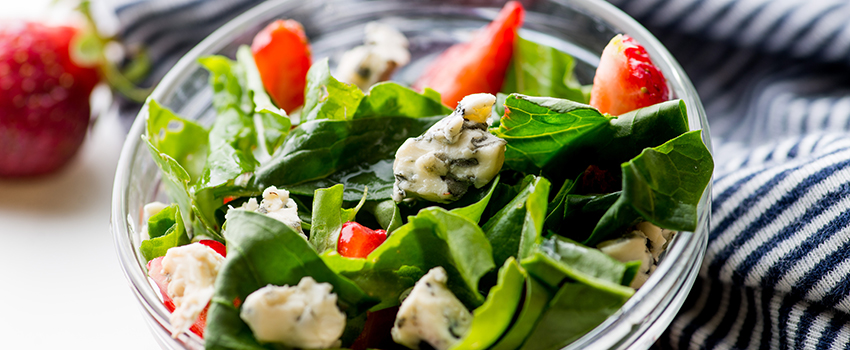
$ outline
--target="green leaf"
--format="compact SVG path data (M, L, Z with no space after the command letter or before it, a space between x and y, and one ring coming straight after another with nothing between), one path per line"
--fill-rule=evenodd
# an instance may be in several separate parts
M485 303L473 311L473 319L469 330L461 340L449 349L487 349L497 341L508 328L516 312L522 296L523 288L526 277L516 260L511 258L506 261L503 267L499 270L497 285L491 289Z
M525 280L524 299L518 316L510 328L505 334L492 348L492 350L512 350L517 349L523 344L534 328L552 298L554 293L536 279L522 270Z
M536 43L522 38L517 37L511 64L505 78L502 91L509 94L514 93L535 96L547 96L566 99L585 104L589 102L589 95L584 93L581 85L573 74L576 63L573 57L554 48Z
M541 237L542 228L545 217L550 183L545 178L530 175L524 180L525 185L516 197L485 223L482 227L493 248L494 259L495 263L500 264L512 257L522 259L529 255L532 249Z
M147 130L147 139L149 143L156 151L154 158L159 158L160 154L169 157L185 172L190 183L196 182L202 174L206 157L209 151L208 132L203 126L180 117L170 110L162 106L151 98L146 105L148 109ZM165 174L172 174L183 180L183 176L176 174L177 169L173 167Z
M433 267L441 266L446 269L448 276L448 286L457 297L466 305L473 308L480 305L485 300L478 292L478 283L482 276L495 267L492 258L492 249L480 228L468 219L438 207L425 208L416 216L410 218L408 223L394 231L386 241L364 259L344 258L334 251L329 251L321 256L331 269L353 280L371 296L382 300L373 310L399 305L398 298L403 291L413 286L417 280Z
M253 188L264 188L271 185L287 188L292 193L310 195L318 188L326 188L340 183L344 185L344 201L355 201L360 199L365 188L369 187L368 200L382 200L391 198L394 179L392 168L396 150L407 138L421 135L442 116L425 118L389 117L362 118L349 121L319 120L302 124L291 132L281 149L269 162L258 169L252 181Z
M485 211L496 188L499 182L500 177L498 175L487 185L488 189L483 192L477 192L485 195L471 204L470 204L454 208L450 210L453 213L464 216L476 223L479 223L482 216ZM462 200L467 199L478 199L471 193L467 193ZM465 205L465 202L460 203Z
M322 253L328 250L336 251L339 238L343 223L348 220L343 215L343 185L336 185L329 188L316 190L313 202L312 216L310 234L309 240L318 253Z
M369 201L365 203L364 210L372 214L375 218L380 226L390 234L399 227L403 225L403 221L400 210L395 201L388 199L390 200L378 201Z
M588 165L573 164L572 158L582 159L581 151L590 148L590 144L611 138L612 131L608 126L609 119L603 116L594 108L568 100L512 94L505 100L506 114L501 119L498 129L492 131L495 135L506 140L505 165L511 169L527 173L536 173L556 167L583 169ZM559 172L573 173L572 171L559 169ZM570 159L570 164L565 164L566 159Z
M591 235L584 243L592 246L623 233L627 227L643 220L647 220L660 227L678 231L692 231L696 228L697 218L697 205L712 175L714 163L710 153L702 141L700 131L690 131L657 147L645 149L641 154L630 161L622 164L623 182L623 193L612 206L607 210L594 229Z
M187 234L181 214L176 204L172 204L151 217L148 221L148 230L150 238L141 242L139 249L144 258L149 261L157 257L164 256L169 248L185 245L190 243L191 241Z
M371 87L368 94L363 98L353 118L361 118L381 116L392 116L409 117L414 118L441 115L445 116L451 113L451 109L442 104L438 93L430 89L429 95L421 94L407 87L405 87L394 82L380 82Z
M656 147L688 131L686 107L683 100L671 100L636 110L611 119L610 124L614 132L611 140L606 144L601 144L596 147L600 163L619 164L635 157L647 147Z
M288 226L279 221L262 214L245 211L230 211L224 233L229 254L223 265L216 280L215 293L210 306L205 335L206 349L240 348L259 349L263 348L254 338L251 330L239 316L239 305L249 294L266 285L296 285L304 276L311 276L317 281L331 284L341 309L351 320L376 303L352 281L335 273L327 267L305 239Z
M282 144L291 127L291 122L284 110L275 106L265 90L257 67L249 46L243 45L237 51L237 63L242 66L246 76L246 80L245 84L254 107L253 111L254 124L259 141L258 144L262 149L265 156L271 156ZM259 154L256 158L260 159Z
M551 287L556 288L566 279L601 288L611 289L619 293L631 295L633 291L632 289L621 285L624 275L629 270L627 266L596 249L586 247L568 239L556 235L542 241L528 258L522 260L522 265L533 275Z
M230 108L235 108L246 114L253 111L253 105L246 89L242 88L245 86L245 73L244 68L225 56L215 55L200 58L198 61L202 66L210 72L210 83L214 92L212 102L217 111L221 112Z
M559 349L574 341L597 326L614 313L627 301L631 294L621 293L611 289L603 289L580 283L568 282L563 284L550 302L548 306L525 343L521 349Z
M331 76L327 57L313 64L307 72L307 84L305 88L305 102L301 114L301 122L326 119L335 120L350 120L358 109L360 102L364 97L363 93L356 85L343 83Z

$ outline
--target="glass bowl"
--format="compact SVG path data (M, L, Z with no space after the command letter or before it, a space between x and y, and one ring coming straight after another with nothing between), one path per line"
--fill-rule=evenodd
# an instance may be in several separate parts
M237 46L250 43L254 35L268 23L277 18L292 18L302 23L311 42L314 59L329 56L332 64L347 49L361 44L364 24L375 20L389 24L403 31L410 38L412 63L396 74L394 80L409 84L431 59L452 44L464 40L495 17L504 1L467 0L463 1L319 1L278 0L265 2L237 17L213 33L183 57L162 80L151 97L186 118L209 123L215 114L211 104L212 92L208 84L208 73L196 62L199 57L218 53L234 58ZM572 55L577 59L576 75L582 84L591 83L602 49L616 33L628 34L644 45L653 60L666 76L673 95L686 101L690 130L701 129L704 142L711 149L705 113L696 91L680 66L666 49L640 24L613 6L600 0L562 0L540 1L522 1L527 11L525 23L520 33L525 38L555 47ZM620 349L646 349L662 334L682 305L699 270L707 242L710 206L710 183L698 206L698 225L695 232L681 232L673 240L654 274L615 315L565 348ZM155 200L168 201L161 189L159 171L141 139L147 112L144 108L135 120L123 147L114 183L111 225L121 266L143 310L143 314L159 344L168 349L203 349L203 340L191 332L172 339L168 313L146 275L145 262L138 251L144 204Z

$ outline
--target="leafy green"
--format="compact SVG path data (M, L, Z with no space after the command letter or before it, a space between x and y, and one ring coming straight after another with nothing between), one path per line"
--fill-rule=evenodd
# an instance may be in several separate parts
M506 261L504 265L499 271L497 285L491 289L486 301L473 312L473 319L468 332L459 342L453 345L450 349L487 349L497 341L508 328L515 314L521 299L526 276L514 258Z
M687 131L684 103L680 100L670 101L643 108L618 117L605 117L594 108L571 101L545 97L535 97L513 94L504 101L508 112L501 119L499 127L491 132L508 141L505 164L511 169L528 173L537 173L542 170L544 176L560 181L565 175L574 174L584 170L590 165L615 166L634 157L647 147L655 147Z
M264 348L254 338L251 330L239 316L239 305L249 294L266 285L296 285L304 276L310 276L318 282L331 283L341 308L351 320L376 303L350 280L335 273L327 267L305 239L288 226L277 220L258 213L234 210L229 212L224 234L228 250L228 256L221 268L215 284L215 292L209 310L205 340L207 349L243 348L258 349Z
M175 164L166 168L161 168L166 172L166 176L174 176L181 181L186 180L187 185L196 182L202 174L207 153L209 152L208 133L207 129L197 123L181 118L171 111L150 98L146 105L148 110L147 133L143 136L156 151L153 158L157 159L161 155L169 157Z
M198 62L211 73L210 78L210 83L214 92L212 102L217 111L221 112L230 108L235 108L246 114L254 109L251 99L243 88L245 84L245 72L242 66L224 56L216 55L199 58Z
M658 146L688 131L686 108L683 100L671 100L629 112L610 120L611 127L614 131L613 137L609 143L597 146L597 152L604 162L619 164L638 155L645 148Z
M365 203L364 210L372 214L375 218L380 226L389 233L391 233L403 224L403 220L398 206L395 201L391 200L375 201L370 201Z
M600 324L623 305L631 295L630 293L623 293L610 289L599 288L581 283L568 282L563 284L548 305L545 311L537 323L533 331L528 337L522 349L559 349L577 339Z
M261 79L259 71L253 58L253 54L248 46L242 45L237 52L237 63L244 68L246 78L245 85L254 107L253 111L254 124L259 141L258 144L264 153L259 153L265 156L270 156L283 143L285 136L289 133L290 129L291 123L285 111L275 106L266 92ZM256 158L261 159L259 154Z
M191 241L187 234L183 219L177 204L172 204L151 217L148 221L147 227L150 238L141 242L139 249L144 258L149 261L157 257L164 256L169 248L189 244Z
M393 82L381 82L372 86L366 96L361 100L353 118L363 118L381 116L394 116L415 118L439 115L445 116L451 113L451 109L442 104L439 93L433 90L427 89L426 94L421 94L409 88Z
M477 191L485 196L481 197L472 195L477 192L468 193L463 197L459 203L461 206L450 209L450 212L464 216L478 224L482 216L489 203L494 191L498 185L500 177L497 175L488 185L488 190L484 191ZM470 204L466 204L466 201L478 199Z
M494 263L500 264L512 257L523 259L528 255L541 236L542 228L545 216L550 184L546 178L530 175L523 181L525 185L516 197L485 223L482 227L493 248Z
M573 74L576 63L573 57L554 48L517 37L511 64L505 78L502 91L508 93L517 93L534 96L547 96L566 99L585 104L589 102L589 94L582 86Z
M392 165L396 150L407 138L420 135L442 116L424 118L392 117L380 117L357 119L349 121L325 120L318 120L302 124L291 132L281 149L269 162L258 169L252 181L252 187L256 189L274 185L285 187L292 193L310 195L318 188L327 188L339 183L344 184L344 200L351 201L360 199L364 190L368 185L369 191L367 200L382 200L391 198L393 180Z
M318 253L322 253L328 250L336 250L340 232L343 224L349 218L343 216L342 201L343 185L336 185L329 188L316 190L313 202L312 218L311 223L310 236L309 240Z
M700 131L691 131L669 141L658 147L645 149L641 154L630 161L622 164L623 182L623 193L601 218L588 239L582 243L592 246L622 233L628 227L642 220L647 220L660 227L678 231L692 231L696 228L697 218L697 204L711 177L714 164L710 153L702 141Z
M512 93L505 101L506 113L501 119L499 127L491 132L495 135L506 140L505 165L510 168L524 173L536 173L556 166L570 168L571 164L582 170L587 164L581 167L565 160L574 157L581 159L580 152L594 142L611 138L612 131L608 126L609 120L592 107L568 100L540 97L531 97Z
M179 205L184 222L191 222L190 214L195 210L194 200L190 195L192 185L200 178L206 156L209 151L208 136L207 130L198 124L181 118L151 99L145 104L148 110L147 133L142 136L146 143L157 166L162 170L163 176L162 181L166 191L171 199Z
M566 279L601 288L607 288L626 294L634 293L630 288L621 286L623 282L623 277L630 269L627 265L616 260L596 249L586 247L568 239L556 235L544 240L535 249L532 255L522 261L522 265L533 275L551 287L557 288Z
M511 350L518 349L533 330L549 302L552 298L554 293L532 276L527 275L526 271L522 270L524 276L526 276L525 282L524 297L518 316L504 336L492 347L492 350Z
M442 266L446 269L448 276L448 286L463 303L469 307L477 307L485 300L478 292L478 283L481 277L495 267L492 258L492 249L480 228L467 218L447 211L438 207L431 207L422 210L417 216L409 218L409 222L392 233L386 241L364 259L344 258L334 251L325 252L322 257L330 268L336 272L353 280L371 296L381 300L380 304L375 306L375 310L398 305L398 297L405 290L413 286L417 280L433 267Z
M355 85L340 82L331 75L327 57L311 65L307 75L307 84L305 90L305 102L301 114L301 122L325 119L336 120L348 120L352 118L364 96L363 92Z

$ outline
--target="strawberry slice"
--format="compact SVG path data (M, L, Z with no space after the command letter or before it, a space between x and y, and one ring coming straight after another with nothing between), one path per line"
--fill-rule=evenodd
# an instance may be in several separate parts
M338 243L338 252L343 256L353 258L364 258L367 256L387 239L387 232L382 229L373 230L355 222L347 222L343 224Z
M665 79L661 71L652 63L646 50L632 38L618 33L608 44L604 49L595 75L589 104L603 113L618 115L640 108L649 106L669 99L669 90Z
M167 295L168 283L167 276L162 273L162 262L164 255L150 260L147 265L148 272L148 276L155 282L159 289L163 300L163 304L169 312L173 312L176 308L172 298ZM200 314L197 320L190 327L190 331L203 338L205 329L207 313L209 308L209 303ZM223 256L226 256L225 246L219 242L214 240L200 240L199 243L204 244Z
M483 29L478 32L469 42L453 45L444 52L433 62L422 76L413 84L414 88L421 90L425 87L429 87L441 93L442 101L446 105L452 108L456 107L458 102L465 96L476 93L488 93L495 94L500 91L511 60L518 29L522 26L524 15L524 10L521 4L515 1L507 2L496 19Z
M311 51L303 27L299 22L292 20L276 20L263 29L254 37L251 47L255 62L259 71L265 89L276 105L287 112L291 112L304 104L304 92L306 85L306 76L311 64Z

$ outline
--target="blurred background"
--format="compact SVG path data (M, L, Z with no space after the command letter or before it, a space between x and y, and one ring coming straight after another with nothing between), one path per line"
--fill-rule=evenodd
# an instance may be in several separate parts
M97 120L90 128L78 153L58 172L33 178L15 179L0 179L0 267L0 299L5 303L0 309L0 348L11 349L83 348L96 349L152 349L157 348L118 264L109 227L112 183L120 149L126 132L119 121L115 108L109 109L108 95L101 94L94 108L103 109ZM18 1L2 0L0 4L0 23L7 26L13 18L52 22L80 21L79 15L72 12L73 3L50 0L32 0Z

